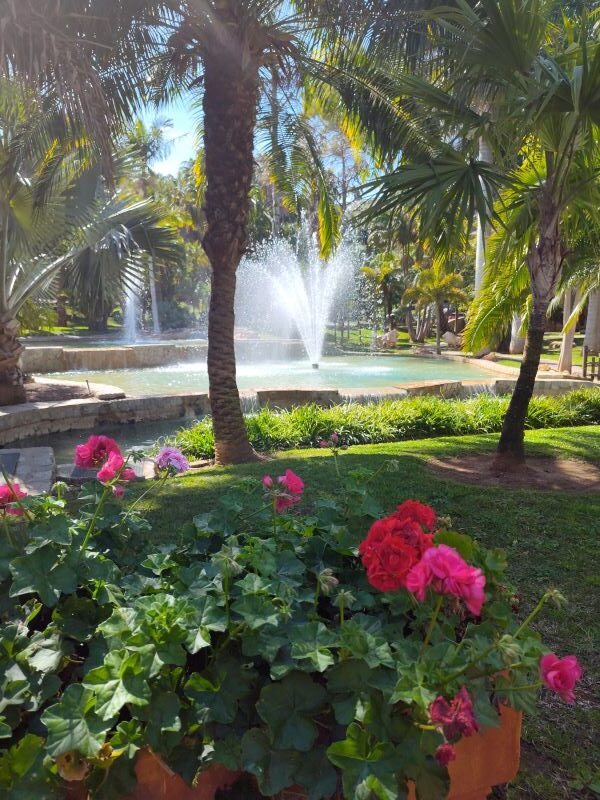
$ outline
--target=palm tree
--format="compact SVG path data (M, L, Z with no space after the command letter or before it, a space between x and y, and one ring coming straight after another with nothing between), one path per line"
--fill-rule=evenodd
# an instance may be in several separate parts
M153 247L163 258L177 258L178 252L173 232L165 227L157 231L157 211L150 201L136 202L123 196L110 194L102 186L99 165L81 160L81 149L70 138L61 116L52 108L46 109L42 101L12 82L0 85L0 260L0 404L22 403L25 398L20 358L23 348L18 339L19 327L18 314L26 301L52 291L53 281L61 270L74 269L75 285L81 284L84 264L104 264L106 251L117 248L128 256L121 261L135 269L139 251ZM103 274L95 272L94 282Z
M436 353L441 354L441 334L442 316L444 303L448 303L458 306L468 302L468 297L462 288L463 281L461 276L455 272L450 272L443 258L433 258L432 264L423 266L418 272L412 285L404 293L404 302L415 304L418 310L423 310L433 306L436 323Z
M562 221L580 195L597 189L600 93L600 51L589 19L584 14L558 27L543 0L481 0L474 9L465 4L436 11L435 20L444 32L439 46L445 49L448 71L431 80L401 74L394 77L397 97L410 97L412 124L403 130L408 141L418 136L429 151L425 157L414 157L380 180L378 197L371 208L371 215L394 206L419 210L423 229L432 235L455 239L471 226L476 214L496 224L499 217L498 206L488 202L502 190L502 201L515 227L506 234L507 255L524 244L524 266L530 282L531 306L526 345L517 383L504 421L498 448L497 465L524 461L524 427L529 401L532 395L543 344L547 310L559 282L565 254ZM477 159L477 141L484 131L494 152L494 164ZM486 94L494 114L476 113L471 99ZM440 120L441 134L433 135L430 120Z
M373 258L370 265L366 265L362 267L362 272L377 291L381 293L384 320L384 329L386 323L391 318L393 310L393 294L394 284L397 284L397 278L401 271L401 267L399 262L399 258L394 252L386 251L377 254Z
M152 174L151 165L155 162L165 158L170 152L173 142L165 136L165 130L173 125L170 120L158 117L153 120L148 127L140 118L126 132L126 141L132 149L135 159L139 164L139 190L142 197L147 197L150 191ZM161 333L159 306L156 285L154 259L150 257L148 263L148 282L150 293L153 331L156 335Z
M275 110L277 118L292 144L289 164L293 172L298 163L300 139L315 165L312 175L319 194L317 207L321 245L325 251L333 245L340 217L330 202L326 174L318 156L318 149L307 123L298 115L295 102L287 99L289 125L283 125L282 93L273 72L287 77L287 84L300 86L300 78L315 75L323 81L329 66L314 57L314 46L341 31L332 30L334 25L345 27L349 20L364 20L368 4L359 0L325 3L305 0L208 0L200 4L190 1L180 3L181 22L167 43L168 58L163 70L164 91L171 92L183 86L201 87L202 91L206 228L202 240L213 270L208 331L208 376L217 462L232 463L256 459L247 437L237 388L234 340L234 304L237 267L249 244L247 231L254 162L254 142L258 115L265 89L272 98L265 113ZM285 141L276 142L274 124L266 124L267 144L275 154L275 163L281 164ZM295 83L289 76L297 76Z

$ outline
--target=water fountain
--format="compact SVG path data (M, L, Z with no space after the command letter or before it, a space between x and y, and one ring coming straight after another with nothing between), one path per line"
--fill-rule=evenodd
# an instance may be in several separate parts
M139 300L136 288L130 285L127 285L124 304L123 335L122 339L124 343L131 344L135 343L137 339L137 322L139 306Z
M342 243L334 255L326 262L320 258L316 243L303 225L295 250L287 241L280 239L270 242L241 265L236 316L238 322L261 334L269 333L281 337L289 336L295 328L302 341L312 367L317 369L322 358L326 330L335 301L342 296L347 288L348 279L353 276L356 257L355 247L349 242Z

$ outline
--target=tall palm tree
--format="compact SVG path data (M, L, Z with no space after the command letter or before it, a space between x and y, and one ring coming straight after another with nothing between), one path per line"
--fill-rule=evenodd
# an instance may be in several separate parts
M453 58L453 67L430 81L405 74L393 76L398 98L410 97L412 126L404 126L407 142L418 135L430 150L425 157L414 157L379 182L379 194L370 211L372 215L395 206L419 208L423 228L436 236L451 238L464 233L476 214L497 223L499 210L488 201L501 190L514 224L507 253L525 241L524 263L531 289L531 308L526 345L517 383L504 421L496 458L499 466L524 461L524 426L543 346L547 309L556 291L566 253L561 223L576 199L597 185L597 150L600 137L600 50L590 20L584 13L558 27L543 0L482 0L473 8L462 2L454 8L446 7L433 13L442 32L442 45ZM477 159L477 141L485 130L494 152L494 165ZM495 110L493 126L488 115L476 112L470 100L486 92ZM442 122L442 135L435 136L426 127L432 118Z
M142 197L146 197L150 194L152 173L151 164L167 157L173 144L172 140L167 138L165 131L173 125L170 120L157 117L148 126L139 118L126 132L126 141L132 149L138 163L140 172L138 184ZM154 259L150 257L148 263L148 282L150 294L153 329L154 334L161 334L159 307L156 285Z
M202 93L205 186L204 209L207 223L202 242L212 266L212 286L209 313L207 366L217 462L233 463L257 458L249 443L241 411L236 376L234 337L234 303L237 267L248 246L247 228L253 175L255 134L265 88L273 100L274 72L286 76L289 86L312 74L323 80L328 66L314 56L316 46L342 33L349 22L362 24L369 4L360 0L322 2L303 0L207 0L201 4L189 1L180 3L180 23L167 42L168 57L162 75L167 93L183 86L195 88ZM267 103L267 114L275 108L280 123L283 119L282 101L287 99L289 125L286 130L292 140L291 167L295 166L299 134L316 165L313 173L319 190L318 215L322 250L332 246L338 217L328 200L327 179L308 127L297 113L294 101L284 97L279 80L276 102ZM276 138L273 125L265 125L270 145L280 159L285 142L273 146Z
M441 354L441 331L442 315L444 303L449 303L456 306L468 303L468 295L462 290L463 279L458 273L449 271L444 258L433 258L432 264L423 267L419 270L412 285L404 293L404 302L416 304L417 309L423 310L433 306L436 323L436 353Z

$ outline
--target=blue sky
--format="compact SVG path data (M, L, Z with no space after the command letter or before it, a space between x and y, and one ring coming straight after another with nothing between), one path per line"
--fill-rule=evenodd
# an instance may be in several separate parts
M152 109L142 116L147 124L157 117L170 119L173 127L166 129L166 136L172 143L171 150L167 158L152 165L153 170L163 175L176 174L182 162L194 158L196 154L195 139L198 122L198 115L190 97L168 105L158 111Z

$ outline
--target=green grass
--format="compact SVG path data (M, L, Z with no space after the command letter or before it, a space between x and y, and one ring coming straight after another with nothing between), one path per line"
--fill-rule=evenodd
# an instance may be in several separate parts
M600 496L469 486L441 479L426 469L427 457L493 451L497 438L494 434L354 447L340 456L343 469L362 467L377 469L385 460L397 459L398 471L382 473L375 492L390 510L408 496L433 504L440 514L451 515L457 529L472 534L489 546L501 546L508 552L510 577L517 589L523 614L529 611L546 586L555 585L570 599L565 610L549 612L538 625L546 643L559 654L577 653L585 670L578 705L568 706L553 697L545 697L538 715L525 721L522 772L509 791L509 800L560 800L595 797L588 790L575 788L577 777L600 767L600 757L595 745L600 719L593 697L594 675L598 678L598 540L600 533ZM223 468L213 468L175 480L158 498L148 498L143 504L153 524L155 541L163 543L176 535L178 528L195 514L210 509L220 493L243 476L261 477L266 471L276 475L289 466L305 479L308 505L317 492L336 492L336 480L331 457L321 449L281 453L270 462ZM600 427L590 426L577 429L543 430L527 432L527 444L530 454L600 460Z
M346 444L371 444L445 435L460 435L501 431L502 421L508 405L508 398L481 394L466 400L445 400L439 397L414 397L401 400L387 400L377 404L348 404L325 408L312 404L281 412L265 409L246 417L246 425L251 443L259 452L315 446L335 431ZM583 389L558 397L534 397L530 403L527 422L529 428L554 428L594 423L600 423L600 392L595 389ZM211 457L215 454L211 418L204 418L192 427L177 432L173 441L189 456L196 458Z

